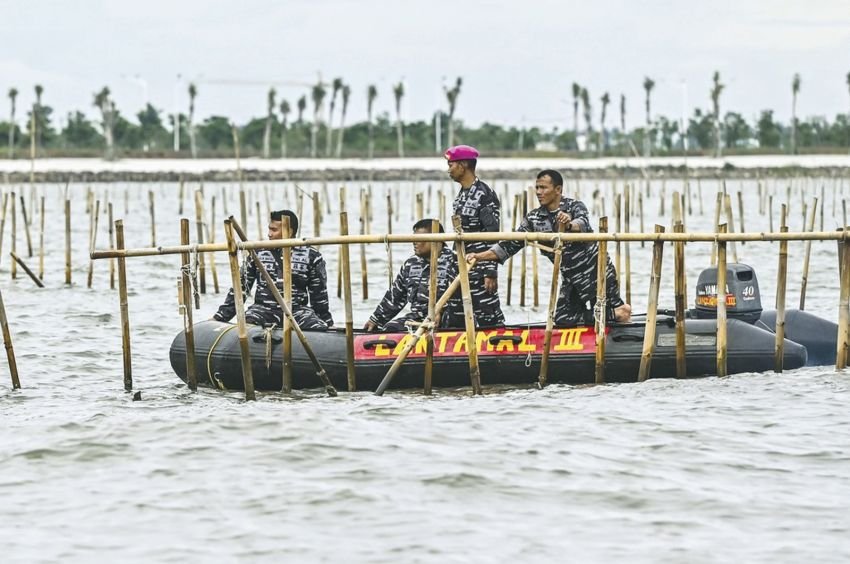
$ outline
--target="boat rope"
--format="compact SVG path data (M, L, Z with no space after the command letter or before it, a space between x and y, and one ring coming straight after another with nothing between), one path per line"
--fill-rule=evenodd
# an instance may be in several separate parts
M594 318L598 326L606 320L606 311L607 299L603 297L603 299L597 301L594 306L593 310Z
M530 367L532 363L532 358L531 351L528 351L524 364L526 368ZM530 335L531 328L530 311L527 310L527 330Z
M200 309L200 298L197 275L199 264L199 259L198 246L194 244L190 249L191 257L188 264L181 264L181 273L186 276L189 280L194 303L196 309ZM188 304L183 304L187 307L188 307Z
M237 327L236 325L231 325L221 331L212 344L207 355L207 363L206 361L208 379L210 383L220 390L226 390L225 386L217 376L218 373L213 374L211 367L211 358L214 351L219 342L225 334Z
M384 238L384 242L385 250L388 256L389 256L390 252L389 234L385 234Z

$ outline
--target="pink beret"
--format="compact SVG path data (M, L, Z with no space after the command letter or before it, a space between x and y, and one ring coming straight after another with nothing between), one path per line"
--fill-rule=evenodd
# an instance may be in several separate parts
M479 158L479 151L473 147L466 145L457 145L446 150L445 157L448 161L469 160Z

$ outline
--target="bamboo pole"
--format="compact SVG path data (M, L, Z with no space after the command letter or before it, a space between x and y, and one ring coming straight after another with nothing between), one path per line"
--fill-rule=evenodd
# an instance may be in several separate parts
M481 395L480 372L475 332L475 324L470 284L468 275L469 267L466 261L465 245L459 241L456 245L456 252L458 259L458 266L465 323L465 330L470 370L470 378L473 395ZM456 232L461 232L461 217L455 214L452 218L453 225Z
M13 191L10 196L11 200L11 253L17 253L17 227L16 196ZM13 260L10 265L10 273L13 280L17 278L17 263Z
M281 391L285 393L291 393L292 389L293 370L292 351L292 330L293 324L291 316L284 316L283 325L283 361L282 384ZM292 304L292 263L291 248L287 247L282 249L282 261L283 287L284 291L283 298L287 307L291 312ZM282 233L286 236L283 238L290 238L294 235L291 232L290 218L284 215L281 219L282 225Z
M394 275L392 244L386 244L387 256L387 264L388 288L392 287ZM387 207L387 233L392 235L393 220L392 216L393 208L391 193L388 190L386 195Z
M768 195L768 209L769 227L769 231L772 232L774 231L773 217L772 213L773 207L773 195Z
M322 209L320 204L319 195L318 191L312 191L313 229L314 236L319 237L321 236L321 225Z
M156 232L155 209L155 196L153 191L149 189L148 193L149 203L149 208L151 223L151 246L156 248Z
M205 225L207 239L210 243L214 243L215 239L215 211L216 197L214 193L211 197L210 216L210 221ZM220 290L214 253L209 253L208 257L209 259L211 275L213 280L214 291L217 295Z
M727 376L727 314L726 307L727 285L727 279L726 242L720 241L718 244L718 260L716 282L716 361L716 365L717 375L721 377ZM725 233L728 225L724 224L719 226L719 233Z
M785 307L787 271L787 253L788 245L787 241L780 241L779 262L777 278L776 303L775 348L775 366L774 371L780 374L783 370L784 360ZM786 205L783 203L783 224L780 228L780 232L787 232L788 228L784 223Z
M598 244L597 277L597 299L595 309L596 350L595 355L595 384L605 384L605 370L606 320L607 309L606 288L607 242L601 240ZM608 229L608 222L607 217L600 217L599 222L599 233L606 233Z
M800 295L799 308L802 312L805 308L805 298L807 289L808 275L810 260L812 241L806 241ZM808 231L814 231L815 218L818 206L818 198L814 198L808 226ZM823 206L821 206L822 211Z
M511 306L513 275L513 254L508 258L507 265L507 282L506 305ZM514 200L511 231L516 231L519 208L519 200L515 196Z
M738 206L739 212L739 223L740 229L738 230L742 233L746 231L745 227L744 218L744 208L742 192L739 190L737 193ZM744 244L742 241L742 246Z
M720 222L721 210L723 206L723 193L718 191L716 195L716 204L714 217L714 221L712 229L716 233ZM716 266L716 243L712 244L711 259L710 266Z
M45 257L44 240L44 233L45 221L44 217L45 213L45 197L40 195L39 233L39 257L38 276L42 281L44 277L44 261Z
M198 245L204 244L204 222L203 199L203 193L198 189L194 194L196 232L196 241ZM205 253L198 253L198 279L199 289L201 294L206 294L206 276Z
M0 262L2 262L2 254L3 238L5 230L6 216L9 197L8 193L3 194L2 214L0 217Z
M117 262L119 293L119 303L122 332L123 381L125 390L129 392L133 389L130 335L126 267L126 258L119 256ZM115 221L116 248L119 252L124 249L124 231L123 220ZM70 202L66 199L66 210Z
M613 198L614 204L614 229L616 233L622 232L622 222L621 218L622 204L622 197L620 193L616 193ZM614 247L614 264L618 288L621 287L621 282L620 273L622 272L621 263L621 241L616 241Z
M343 269L342 265L343 259L342 255L343 253L343 245L341 244L339 248L339 266L337 269L337 298L342 300ZM346 190L344 185L339 188L339 206L340 212L344 212L347 210L346 205Z
M24 228L27 243L28 255L29 259L33 257L33 253L31 237L30 230L30 223L27 214L26 206L24 196L20 194L21 209Z
M440 243L436 242L430 243L429 286L428 319L432 320L437 325L435 312L437 295L438 277L438 261L440 250ZM433 358L434 344L434 340L433 331L428 331L426 337L426 356L425 360L423 392L426 395L431 395L432 391ZM436 219L431 221L431 229L432 233L439 233L439 223Z
M731 201L731 197L728 193L724 195L724 204L726 215L727 231L734 233L734 222ZM734 263L738 263L738 257L735 242L730 242L729 246L731 249Z
M368 301L368 271L366 259L366 254L365 243L359 245L362 294L363 301ZM360 197L360 209L361 235L368 235L370 230L369 225L368 203L366 193L361 190Z
M527 245L522 247L521 254L520 269L519 273L520 281L520 298L519 305L525 308L526 302L527 252ZM526 210L527 201L521 193L516 196L520 202L520 206L522 217L527 216L527 208Z
M839 272L840 282L839 305L839 317L837 340L836 369L841 370L845 369L847 365L848 355L848 346L850 346L850 245L846 240L840 245L839 260Z
M240 214L240 225L248 227L247 218L248 217L247 210L246 191L240 186L239 194Z
M9 326L1 290L0 292L0 329L2 329L3 340L10 372L11 380L13 389L19 389L21 388L11 334Z
M684 245L681 241L674 243L674 279L676 346L676 378L683 378L687 375L685 329L685 317L686 301L685 292L686 278L684 259ZM683 233L684 227L680 222L674 225L674 233Z
M530 250L532 266L532 294L533 298L532 303L535 308L539 307L539 272L538 265L539 251L536 247L532 247ZM532 210L534 206L533 204L536 198L535 195L535 190L533 187L529 187L528 192L528 208Z
M44 287L43 283L18 255L12 252L10 254L13 260L22 267L25 272L36 285L40 288Z
M228 247L229 261L237 320L237 327L240 345L242 370L245 393L245 399L249 401L256 399L252 370L243 296L243 289L239 267L236 242L234 236L231 220L225 220L224 225L225 235Z
M94 213L91 217L91 225L89 251L90 255L96 247L98 223L100 208L100 200L98 199L95 203L95 209ZM87 280L87 288L92 288L93 278L93 268L94 260L90 258Z
M654 242L652 256L647 313L641 359L638 375L638 381L643 382L648 378L651 372L651 364L655 346L657 323L658 300L662 268L663 250L663 242ZM663 233L665 229L662 225L655 225L655 233Z
M356 390L356 376L354 360L353 315L349 248L347 244L342 244L340 253L341 259L342 283L342 288L344 296L345 318L346 355L347 377L348 391L352 392ZM347 212L340 212L340 235L344 236L348 234L348 217Z
M554 246L553 271L547 313L546 327L544 337L544 344L542 353L540 369L538 377L538 385L540 389L544 388L547 384L550 351L554 322L554 318L557 305L558 295L558 288L560 276L560 268L562 257L562 243L559 237L555 242ZM558 224L558 231L563 232L563 224Z
M640 232L642 233L645 231L644 226L644 213L643 196L643 192L638 192L639 221L640 223ZM645 241L641 241L641 248L645 248Z
M65 284L69 285L72 283L71 256L71 211L70 200L65 199L65 204L65 280Z
M264 225L263 224L263 217L261 211L261 205L258 199L255 203L255 207L258 233L257 240L262 240L264 235L263 230Z
M187 384L191 391L197 391L197 374L195 366L195 350L193 328L193 314L192 279L190 275L191 263L190 253L186 252L181 255L180 261L181 265L181 289L182 293L181 306L183 320L186 351ZM181 244L189 246L190 241L190 228L188 219L182 218L180 222L180 232Z
M179 179L178 207L178 215L182 216L184 211L184 201L185 189L183 176L181 175Z
M113 219L113 205L110 201L107 206L108 210L109 236L109 245L110 249L115 249L115 235ZM110 287L111 291L115 289L115 258L109 258Z
M630 251L630 246L628 242L623 242L625 274L624 272L625 284L625 302L631 304L631 274ZM630 233L630 223L631 207L630 188L627 183L625 187L624 208L624 229L626 233Z

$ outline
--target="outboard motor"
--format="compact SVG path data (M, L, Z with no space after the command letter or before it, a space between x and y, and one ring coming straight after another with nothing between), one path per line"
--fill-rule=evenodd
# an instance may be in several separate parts
M750 323L754 323L760 318L762 311L758 282L754 269L748 265L737 263L727 263L727 276L726 303L727 317L741 320ZM717 267L711 267L702 271L699 276L696 288L695 317L703 319L710 318L716 318L717 294Z

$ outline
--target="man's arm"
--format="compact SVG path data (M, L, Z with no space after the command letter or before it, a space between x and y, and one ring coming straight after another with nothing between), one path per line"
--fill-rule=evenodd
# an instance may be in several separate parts
M371 331L383 326L392 319L404 308L408 301L408 291L407 287L404 283L408 276L409 266L407 260L402 266L394 281L392 286L387 290L383 298L369 319L364 329Z
M213 316L213 319L225 322L230 321L236 314L234 289L230 288L224 302ZM257 272L256 267L252 260L247 260L245 269L246 273L246 277L244 281L245 286L243 289L243 304L249 294L257 276Z

